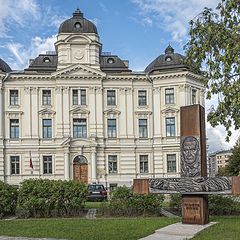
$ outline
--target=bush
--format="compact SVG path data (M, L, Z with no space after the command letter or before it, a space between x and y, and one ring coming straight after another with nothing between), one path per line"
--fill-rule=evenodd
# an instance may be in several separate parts
M228 196L214 195L209 195L208 200L209 198L209 213L212 215L227 215L240 214L240 203Z
M239 203L236 199L229 196L213 195L209 195L208 198L209 207L209 211L210 215L223 215L240 214L240 201ZM170 207L175 209L181 211L181 198L182 200L181 194L171 194L170 197L171 197L170 202Z
M17 205L17 215L20 217L40 217L63 216L73 216L82 214L83 207L87 197L87 190L86 186L80 183L73 181L65 181L57 180L59 181L44 179L30 179L22 182L19 189L19 195Z
M125 187L119 187L115 190L114 190L112 194L111 199L108 205L104 205L102 209L100 210L102 214L107 214L105 213L115 216L130 216L156 214L160 214L160 212L164 198L164 196L162 195L152 195L154 194L144 195L134 194L132 189L124 186Z
M0 182L0 218L4 217L5 216L15 214L17 199L18 193L17 188L16 186L12 186L1 181Z

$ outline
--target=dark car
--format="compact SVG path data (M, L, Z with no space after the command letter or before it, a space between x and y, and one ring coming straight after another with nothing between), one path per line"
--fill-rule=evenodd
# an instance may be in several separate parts
M88 201L100 201L107 200L107 192L105 188L102 184L89 184L88 187Z

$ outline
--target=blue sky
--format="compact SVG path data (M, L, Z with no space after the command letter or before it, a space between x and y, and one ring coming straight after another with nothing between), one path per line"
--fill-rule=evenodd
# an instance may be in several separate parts
M39 54L50 50L54 50L54 44L60 23L71 16L78 6L84 14L84 17L92 21L96 24L100 38L100 40L103 45L103 51L110 52L119 56L123 59L129 60L130 68L134 70L143 70L153 60L164 51L170 42L176 52L184 54L183 47L188 38L187 34L189 25L188 22L200 13L204 7L209 7L214 8L220 0L0 0L0 57L8 63L12 69L24 69L27 65L30 58L34 58ZM210 145L210 150L225 149L232 145L237 139L238 134L235 134L231 140L230 144L225 143L224 139L225 135L223 128L219 127L214 129L207 126ZM211 104L215 101L207 102L206 110ZM216 138L221 139L217 143Z

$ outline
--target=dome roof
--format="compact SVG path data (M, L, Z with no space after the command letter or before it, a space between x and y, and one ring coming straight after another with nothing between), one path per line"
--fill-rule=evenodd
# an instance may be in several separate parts
M73 17L65 21L60 25L59 29L59 33L93 33L98 34L96 26L90 21L86 19L83 17L83 13L78 9L73 13Z
M7 73L12 71L9 65L4 61L0 58L0 71L7 72Z
M183 55L176 53L174 53L174 49L169 45L165 50L165 54L163 54L159 56L146 67L145 72L149 72L147 73L157 70L166 70L180 68L188 68L187 65L184 64L185 57Z

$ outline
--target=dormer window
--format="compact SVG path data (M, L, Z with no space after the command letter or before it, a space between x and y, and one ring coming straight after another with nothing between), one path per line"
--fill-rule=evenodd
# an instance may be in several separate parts
M81 28L81 24L78 22L76 22L74 26L74 27L78 29Z
M44 63L48 63L51 62L49 58L47 57L46 56L43 60Z
M114 59L112 58L108 58L107 61L107 63L112 64L114 63Z

